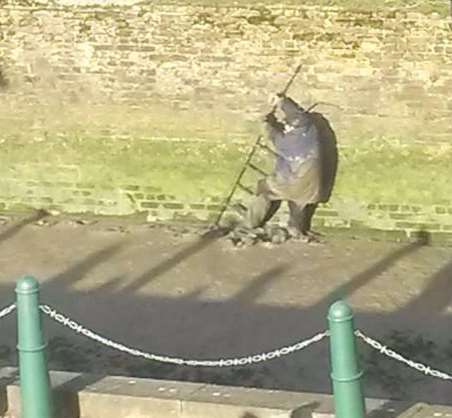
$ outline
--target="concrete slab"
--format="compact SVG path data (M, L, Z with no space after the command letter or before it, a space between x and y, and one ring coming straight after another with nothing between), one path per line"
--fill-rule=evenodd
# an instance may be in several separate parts
M321 394L255 389L148 379L133 379L125 377L107 376L51 371L51 380L54 391L54 399L58 418L145 418L306 418L334 418L334 406L332 396ZM18 383L18 371L14 368L0 369L0 416L11 418L20 418L20 393ZM403 415L404 411L411 411L409 403L372 399L366 400L369 418L412 418L411 415ZM413 418L426 418L427 416L413 416ZM438 412L441 407L435 407Z
M407 410L402 414L401 414L399 418L448 418L452 417L452 407L449 406L431 405L423 403L418 403Z

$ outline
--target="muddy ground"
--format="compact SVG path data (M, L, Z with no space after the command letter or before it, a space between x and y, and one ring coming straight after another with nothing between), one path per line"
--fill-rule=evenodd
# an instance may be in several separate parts
M424 246L415 243L400 245L391 243L353 240L326 239L322 245L291 242L276 246L262 244L238 250L223 238L200 238L194 229L160 227L115 220L81 222L61 218L29 219L4 217L0 231L0 308L14 301L15 280L25 274L34 274L42 283L42 302L53 306L87 327L124 344L151 352L198 359L239 356L267 351L298 341L325 329L328 305L342 297L355 308L357 327L407 356L445 371L452 371L452 278L452 249ZM46 318L44 323L49 342L51 369L85 371L107 374L212 382L237 385L330 393L328 346L326 340L290 356L252 367L212 370L165 365L132 358L88 340ZM367 396L407 399L451 404L452 383L425 376L381 355L360 342L359 347L365 372L365 391ZM11 315L0 321L0 365L16 364L15 339L15 316Z

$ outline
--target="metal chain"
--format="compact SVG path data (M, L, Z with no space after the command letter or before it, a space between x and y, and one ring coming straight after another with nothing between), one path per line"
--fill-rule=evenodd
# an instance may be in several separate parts
M415 362L406 358L400 354L388 348L384 345L377 341L363 334L360 330L356 330L355 335L360 338L366 343L381 353L391 358L403 363L412 368L418 371L427 375L445 380L452 380L452 376L444 372L439 371L432 368L421 363Z
M165 363L180 365L202 367L233 367L251 365L286 356L300 350L304 349L312 344L320 341L327 336L327 332L322 332L308 339L299 342L293 345L280 348L274 351L237 358L232 358L213 360L191 360L148 353L124 345L104 337L88 329L47 305L41 305L40 308L44 313L57 322L65 326L78 333L107 346L134 356Z
M0 311L0 319L4 318L16 309L16 305L14 303L6 307L1 310Z
M212 360L191 360L148 353L142 351L137 349L131 348L102 336L84 327L80 324L54 309L48 305L40 305L40 310L54 320L72 330L104 345L131 355L137 357L141 357L150 360L170 364L201 367L232 367L243 366L265 362L277 358L283 357L306 348L315 343L319 342L329 335L328 331L318 333L312 337L298 342L292 345L280 348L273 351L256 354L238 358L232 358ZM452 375L432 368L421 363L410 360L360 331L356 330L355 335L367 344L384 355L402 363L426 375L446 380L452 380ZM16 305L12 304L0 310L0 319L4 318L16 309Z

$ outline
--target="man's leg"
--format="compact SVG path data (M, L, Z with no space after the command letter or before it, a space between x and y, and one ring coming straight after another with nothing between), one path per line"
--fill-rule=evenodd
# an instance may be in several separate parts
M232 233L231 237L235 245L252 245L260 237L265 236L265 230L261 229L273 216L281 205L281 201L273 201L269 199L266 194L258 194L252 200L249 205L242 226L238 226Z
M290 200L288 203L290 215L288 225L289 234L294 237L300 237L301 235L305 235L303 229L303 211L305 207L298 204Z
M310 230L311 225L311 221L316 208L318 204L310 204L303 206L291 201L288 202L290 213L289 225L288 227L289 235L294 238L300 238L308 242L314 241L315 242L319 242L317 235Z
M263 227L274 215L282 203L280 200L275 200L268 198L271 193L267 178L258 181L256 191L256 195L249 205L247 212L245 221L246 223L246 227L251 229Z
M264 194L260 194L255 197L249 205L246 217L246 226L251 229L263 227L274 215L280 206L282 201L272 201L267 198Z
M313 204L308 204L304 207L300 216L301 230L304 234L311 232L311 229L312 219L316 210L319 204L315 203L311 203Z

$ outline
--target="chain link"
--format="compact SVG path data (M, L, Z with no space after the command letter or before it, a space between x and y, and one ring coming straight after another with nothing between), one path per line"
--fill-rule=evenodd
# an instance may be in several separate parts
M327 336L326 332L319 333L311 338L299 342L293 345L284 347L270 352L260 353L238 358L232 358L212 360L191 360L148 353L142 351L137 349L128 347L120 343L113 341L98 334L84 327L78 323L47 305L41 305L40 308L44 313L57 322L71 329L72 330L104 345L129 354L136 357L141 357L149 360L178 365L201 367L232 367L243 366L260 363L288 355L306 348L311 345L320 341Z
M1 319L7 316L11 313L16 309L16 305L14 303L6 307L1 310L0 311L0 319Z
M250 355L245 357L208 360L192 360L149 353L133 348L124 345L102 336L81 325L48 305L40 305L40 310L45 314L55 321L88 338L109 347L131 355L136 357L140 357L150 360L170 364L200 367L230 367L245 366L265 362L277 358L283 357L304 349L315 343L319 342L329 335L328 331L318 333L312 337L298 342L292 345L280 348L273 351ZM384 355L402 363L426 375L445 380L452 380L452 375L432 368L421 363L410 360L360 331L356 330L355 335L367 344ZM16 304L12 304L0 310L0 319L6 317L16 309Z
M377 341L363 334L360 330L356 330L355 335L360 338L366 343L376 350L385 355L391 358L403 363L412 368L418 371L427 375L445 380L452 380L452 376L444 372L439 371L432 368L421 363L410 360L406 358L400 354L388 348L384 345Z

